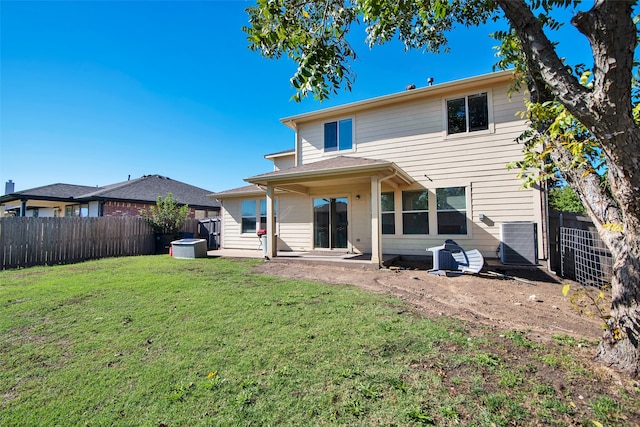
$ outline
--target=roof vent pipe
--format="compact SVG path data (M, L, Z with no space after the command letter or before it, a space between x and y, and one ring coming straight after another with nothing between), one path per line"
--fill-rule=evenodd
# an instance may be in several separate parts
M5 185L5 194L9 194L14 193L15 189L15 184L12 180L8 180Z
M433 77L429 77L427 80L428 85L431 86L432 86L434 82L434 78Z

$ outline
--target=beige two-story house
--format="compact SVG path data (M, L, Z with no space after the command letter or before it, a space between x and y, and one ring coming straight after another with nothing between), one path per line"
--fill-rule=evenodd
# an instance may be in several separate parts
M543 254L544 193L538 189L523 189L515 171L508 171L505 164L522 157L522 147L515 140L527 126L518 113L524 109L523 94L507 94L512 77L512 72L499 72L456 81L434 85L285 118L280 121L295 133L295 145L292 150L266 155L274 164L273 171L247 178L248 186L214 194L222 206L222 248L256 250L256 232L262 229L267 231L268 257L276 256L278 251L338 251L371 255L371 262L380 264L383 254L427 255L426 248L442 244L447 239L453 239L465 249L479 249L486 258L497 258L504 238L504 224L529 224L533 234L524 236L525 243Z

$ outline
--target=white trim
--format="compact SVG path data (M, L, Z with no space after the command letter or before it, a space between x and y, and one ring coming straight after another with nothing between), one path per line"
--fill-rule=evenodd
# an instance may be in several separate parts
M355 129L356 125L356 121L355 116L345 116L342 117L322 122L322 138L323 144L322 151L323 155L334 155L337 153L341 155L347 153L351 153L356 152L356 143L355 138L356 134ZM347 149L340 149L340 122L347 120L351 120L351 148ZM326 124L332 123L336 122L337 132L336 150L326 150L326 134L325 130Z
M506 70L443 83L439 83L434 85L368 99L347 104L287 117L280 119L281 123L295 131L298 123L312 121L318 119L329 119L337 115L356 114L354 113L365 109L378 108L391 104L404 102L408 99L417 99L441 95L450 91L454 88L468 87L471 88L484 87L513 79L513 70ZM467 89L472 92L475 89Z
M461 92L446 97L441 100L443 116L442 117L442 124L443 128L442 135L443 140L454 139L463 139L475 136L489 135L495 133L494 111L493 104L493 89L482 89L481 91ZM487 111L488 129L472 131L468 130L468 97L484 93L487 93ZM448 133L448 115L447 102L454 99L458 99L463 97L465 100L465 104L467 127L467 131L451 134Z

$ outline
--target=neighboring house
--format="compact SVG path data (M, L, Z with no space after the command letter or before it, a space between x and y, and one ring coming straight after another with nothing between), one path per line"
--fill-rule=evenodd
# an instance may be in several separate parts
M274 171L245 179L252 185L213 194L222 204L222 248L256 249L256 229L267 228L269 257L283 250L297 251L328 250L371 254L371 262L380 263L384 254L427 255L426 248L442 244L445 239L454 239L465 249L478 248L485 257L496 257L501 238L501 224L521 221L537 224L537 235L529 235L529 242L536 242L538 253L542 254L545 195L540 189L522 189L515 172L506 170L506 163L522 157L522 146L514 141L526 128L525 120L517 113L524 110L523 94L507 94L513 73L506 71L416 89L286 118L280 121L295 132L295 149L265 156L274 162Z
M198 219L218 216L220 208L219 203L209 197L210 191L158 175L147 175L140 178L100 187L96 187L66 184L56 184L15 192L11 188L5 196L0 196L0 213L21 216L56 217L139 216L142 209L147 210L156 204L158 196L165 196L170 192L180 205L188 204L190 217ZM12 182L6 184L14 187Z

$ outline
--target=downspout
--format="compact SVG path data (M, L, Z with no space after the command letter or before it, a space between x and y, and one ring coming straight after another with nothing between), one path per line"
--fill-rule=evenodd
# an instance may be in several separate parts
M548 184L546 181L543 183L544 189L543 194L544 200L545 218L545 222L547 262L547 270L555 275L557 273L551 269L551 258L552 254L551 243L551 238L550 221L549 214L548 191Z
M380 179L379 182L382 183L384 181L394 177L397 176L398 173L397 170L394 170L393 174L391 174Z

